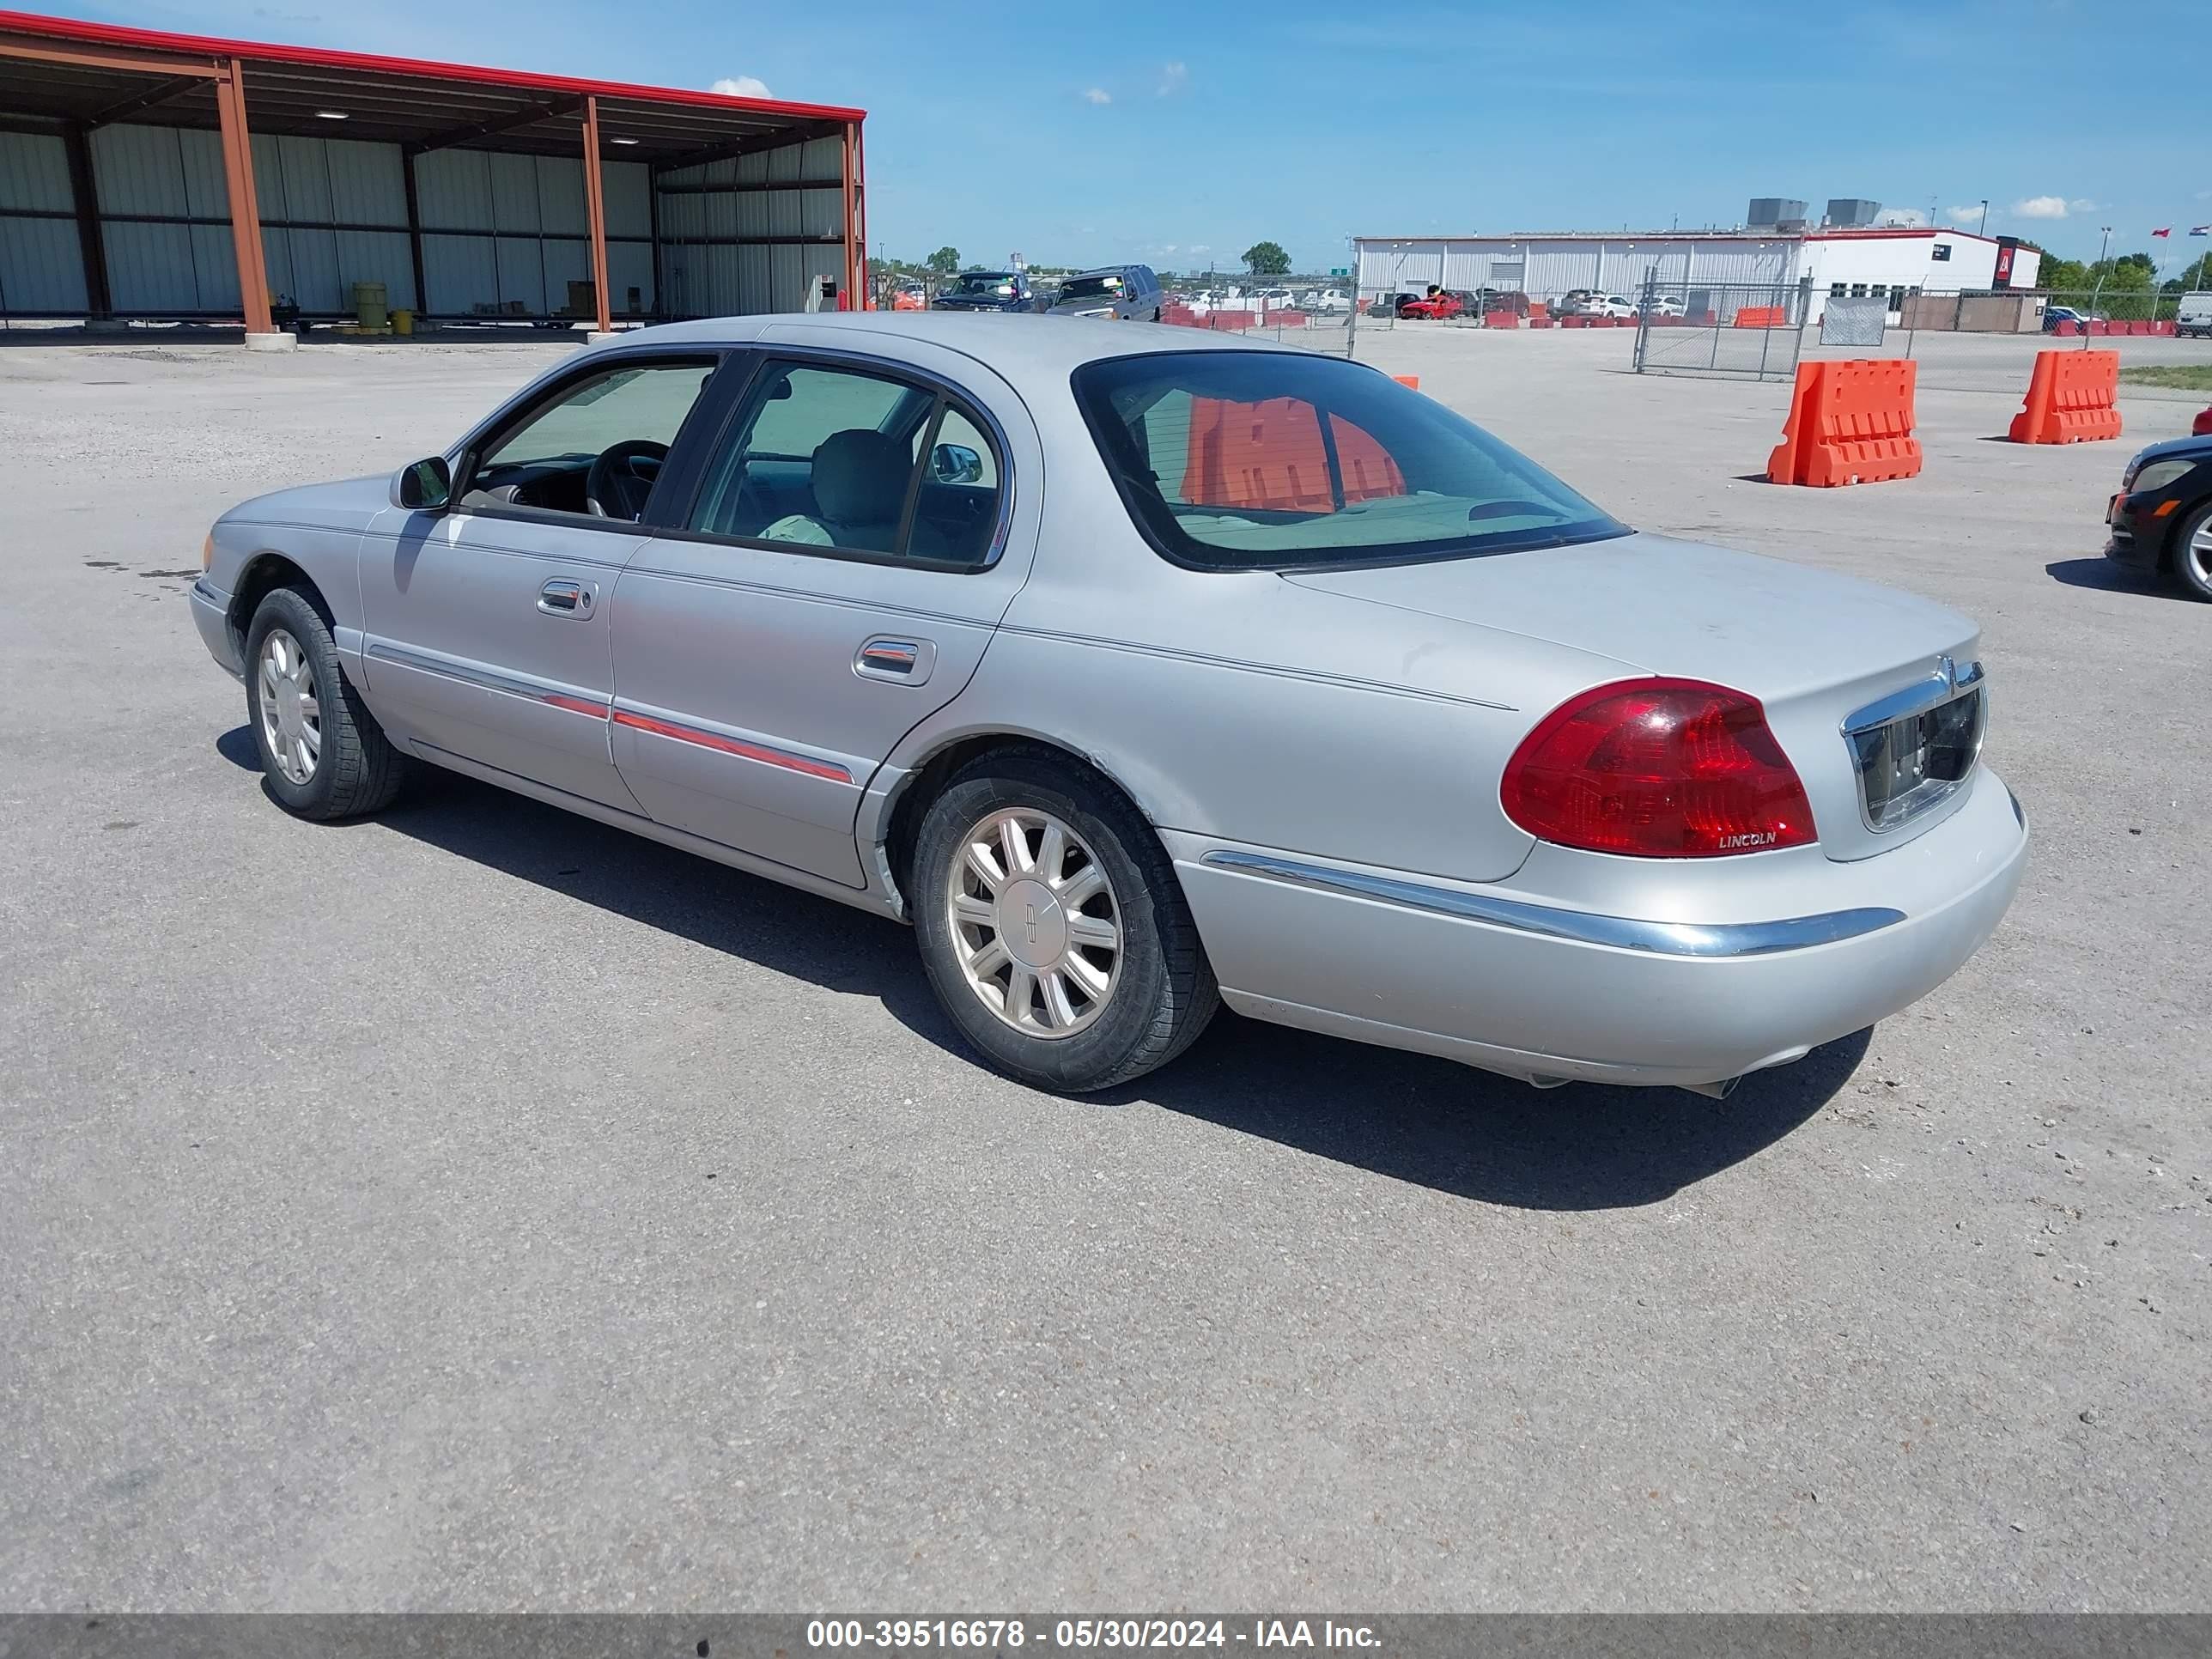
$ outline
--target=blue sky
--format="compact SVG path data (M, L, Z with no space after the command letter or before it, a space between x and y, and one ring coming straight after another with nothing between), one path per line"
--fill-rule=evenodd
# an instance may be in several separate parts
M2136 0L2119 9L2069 0L1817 8L1778 2L1316 7L1295 0L1061 0L1033 7L947 0L844 0L832 6L660 0L648 5L389 0L363 9L301 0L61 7L105 21L690 87L750 76L775 95L867 108L870 237L893 257L916 258L948 242L969 259L1084 264L1127 257L1191 270L1273 238L1305 270L1345 265L1347 235L1734 223L1751 196L1865 197L1972 228L1987 197L1990 229L2027 235L2063 255L2091 258L2108 223L2116 252L2151 247L2174 266L2211 246L2185 233L2212 217L2212 149L2201 94L2158 68L2187 28L2202 30L2204 0Z

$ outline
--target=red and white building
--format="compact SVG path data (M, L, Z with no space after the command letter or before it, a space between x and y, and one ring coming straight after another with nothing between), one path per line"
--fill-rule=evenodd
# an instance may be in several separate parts
M2035 288L2039 272L2040 252L2010 241L1954 229L1871 228L1808 229L1803 235L1798 255L1798 276L1810 280L1814 295L1857 295L1899 291L1974 292Z
M1432 283L1447 289L1516 290L1549 300L1578 289L1632 299L1650 278L1664 293L1680 296L1705 289L1811 285L1814 295L1891 294L1893 303L1906 292L1975 292L2035 286L2040 254L2005 240L1949 228L1822 228L1793 231L1565 232L1434 237L1361 237L1355 239L1359 294L1364 296L1422 289Z

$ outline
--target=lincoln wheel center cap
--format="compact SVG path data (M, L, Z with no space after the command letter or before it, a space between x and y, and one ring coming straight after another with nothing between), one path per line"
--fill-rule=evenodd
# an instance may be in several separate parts
M1064 908L1046 884L1032 879L1018 879L1007 884L997 901L998 933L1013 959L1033 970L1052 967L1064 957L1067 945L1067 930Z

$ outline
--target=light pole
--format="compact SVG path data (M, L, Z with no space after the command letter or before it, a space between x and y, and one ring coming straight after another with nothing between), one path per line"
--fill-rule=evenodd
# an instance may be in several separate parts
M1980 217L1977 234L1985 234L1989 203L1987 198L1982 198L1980 202Z
M2095 318L2106 272L2106 258L2108 250L2112 227L2100 227L2101 237L2100 246L2088 318L2084 319L2082 332L2085 340L2084 349L2087 349L2086 343L2088 334L2088 322Z

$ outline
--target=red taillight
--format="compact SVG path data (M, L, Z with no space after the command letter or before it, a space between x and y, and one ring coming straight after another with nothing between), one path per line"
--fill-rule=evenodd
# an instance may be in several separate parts
M1816 840L1812 813L1801 781L1771 732L1757 699L1718 685L1686 680L1646 679L1601 686L1578 695L1549 714L1518 747L1504 770L1501 794L1507 817L1541 840L1587 850L1652 857L1712 856L1800 846Z

